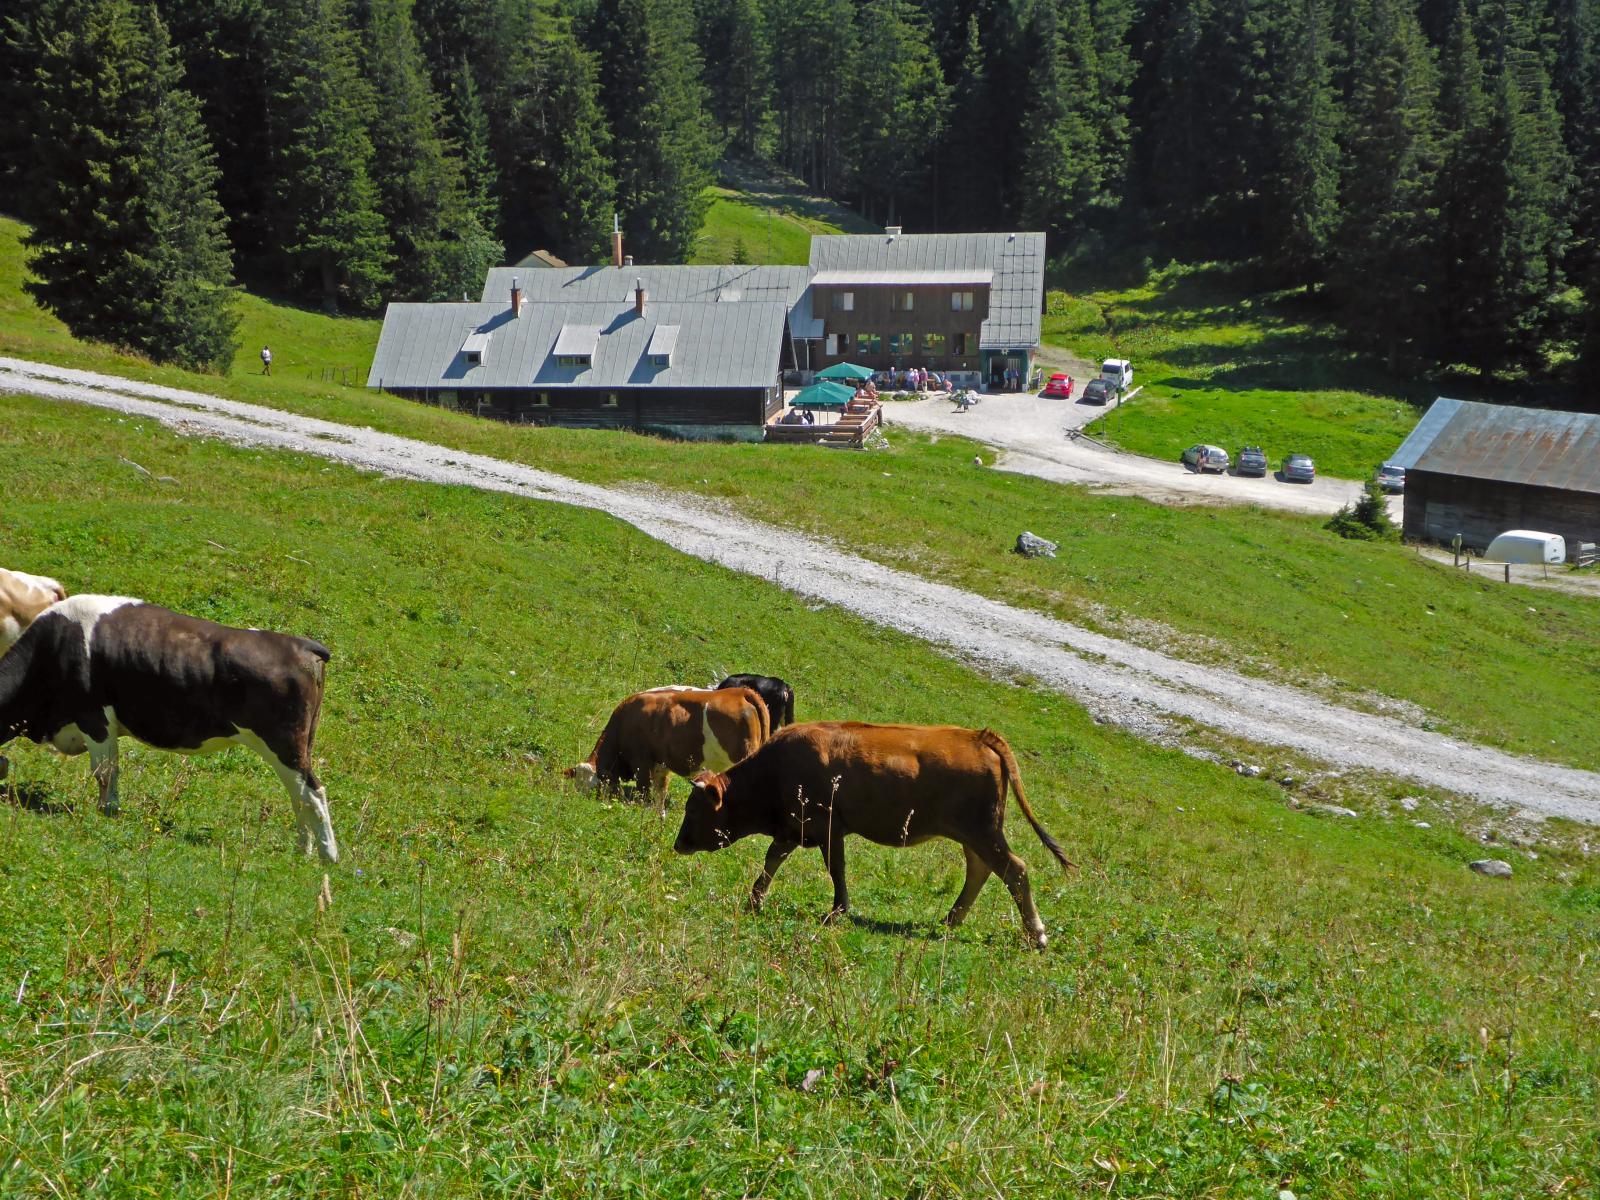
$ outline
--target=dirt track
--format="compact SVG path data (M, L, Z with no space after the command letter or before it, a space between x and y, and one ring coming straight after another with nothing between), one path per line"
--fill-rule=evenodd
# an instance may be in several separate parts
M1020 672L1080 701L1101 718L1144 733L1175 715L1259 743L1293 748L1343 767L1364 768L1536 813L1600 824L1600 774L1549 764L1446 738L1397 720L1348 710L1292 688L1178 660L1050 618L870 562L824 542L733 515L698 497L593 486L525 466L423 442L174 389L0 358L0 393L18 392L146 417L187 433L255 446L288 449L403 478L480 488L605 511L685 553L778 583L793 592L840 606L872 621L930 642L976 667L1001 675Z

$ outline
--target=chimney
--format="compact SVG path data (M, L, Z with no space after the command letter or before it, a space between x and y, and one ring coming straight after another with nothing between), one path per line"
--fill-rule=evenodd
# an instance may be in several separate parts
M618 216L614 214L614 226L612 236L613 265L620 268L624 265L622 234L620 228L620 221Z
M511 312L514 317L519 317L522 303L522 291L517 277L513 277L511 284L510 297Z
M902 226L898 225L890 225L885 227L885 231L890 241L892 241L902 234Z
M646 294L642 284L642 279L636 278L635 287L635 306L636 314L642 317L645 312Z
M625 267L632 267L634 264L634 258L630 255L625 255L622 264Z

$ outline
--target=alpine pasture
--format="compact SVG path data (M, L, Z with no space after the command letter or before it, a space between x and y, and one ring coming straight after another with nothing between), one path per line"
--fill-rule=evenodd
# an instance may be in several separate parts
M1395 821L1331 821L1289 809L1279 787L1097 725L1060 697L983 678L929 649L676 554L594 513L366 476L296 456L241 450L68 405L4 398L6 551L12 566L57 572L72 590L132 593L199 616L316 636L334 651L317 753L345 856L328 874L294 854L292 820L269 772L243 751L191 761L124 744L122 818L100 817L84 763L13 745L0 874L4 1190L13 1194L306 1195L1244 1195L1584 1194L1596 1184L1596 873L1578 854L1520 858L1514 880L1485 880L1463 868L1482 848L1460 833ZM798 687L802 720L826 716L992 725L1015 747L1037 812L1082 870L1065 880L1020 830L1051 949L1025 952L1009 897L992 883L958 932L938 925L963 873L953 844L891 850L851 843L854 919L823 926L829 886L815 853L797 855L756 917L741 910L763 846L680 860L670 852L683 785L668 816L576 795L562 780L618 697L640 687L743 669L780 672Z

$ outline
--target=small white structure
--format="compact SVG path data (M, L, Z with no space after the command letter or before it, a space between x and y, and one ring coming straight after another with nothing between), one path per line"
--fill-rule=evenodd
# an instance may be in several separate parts
M1560 564L1566 561L1565 539L1562 535L1528 530L1510 530L1495 536L1483 555L1485 560L1506 563L1529 564Z

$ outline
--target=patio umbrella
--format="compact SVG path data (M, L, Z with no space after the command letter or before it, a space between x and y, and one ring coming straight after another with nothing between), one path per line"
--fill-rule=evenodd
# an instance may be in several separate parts
M817 372L815 378L826 380L862 380L871 378L874 372L867 368L848 363L839 363Z
M844 408L854 396L853 389L838 383L830 382L812 384L798 392L791 403L794 408Z

